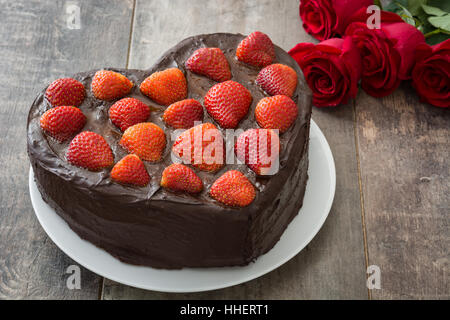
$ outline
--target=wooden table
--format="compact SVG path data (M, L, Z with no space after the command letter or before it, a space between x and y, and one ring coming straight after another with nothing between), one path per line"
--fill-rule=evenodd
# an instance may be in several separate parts
M407 83L387 98L375 99L360 91L355 100L336 108L314 108L313 117L327 137L335 159L337 175L336 197L328 219L318 235L300 254L278 269L256 280L226 289L196 294L169 294L140 290L109 281L81 268L81 290L69 290L66 286L66 268L75 263L56 247L42 229L33 212L28 191L28 177L29 163L26 152L26 116L36 93L55 79L85 70L108 67L148 68L166 50L184 38L200 33L235 32L246 34L256 30L267 33L275 43L287 50L299 42L312 42L312 38L304 32L298 14L298 1L217 0L203 1L140 1L84 1L0 0L0 97L1 101L0 144L1 207L0 220L0 299L130 299L137 298L162 299L183 298L242 299L409 299L450 298L449 264L450 233L449 224L449 145L450 112L421 103ZM368 289L366 285L366 271L368 265L378 265L381 271L381 289ZM73 2L81 8L81 29L68 29L66 9Z

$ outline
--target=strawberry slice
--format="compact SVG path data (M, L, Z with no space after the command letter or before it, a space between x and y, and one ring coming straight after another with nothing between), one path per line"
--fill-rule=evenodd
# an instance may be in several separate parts
M60 142L62 142L70 138L81 130L84 126L86 122L86 116L82 113L80 109L72 106L61 106L50 109L43 114L40 119L40 126L46 133Z
M74 165L80 167L93 171L97 171L103 168L112 166L114 162L114 157L110 147L104 138L100 135L96 133L88 131L84 131L79 134L72 140L66 153L66 157L69 162Z
M183 132L176 140L172 148L172 152L186 163L191 164L200 170L212 172L219 170L225 164L225 145L220 131L211 123L203 123Z
M198 193L202 191L203 187L202 181L195 173L192 169L182 164L173 164L164 169L162 174L161 185L163 187L169 189L173 191L184 191L190 193Z
M275 53L274 46L270 38L265 34L259 31L255 31L241 41L241 42L237 48L236 53L237 59L245 63L258 67L264 67L272 63L275 58Z
M290 67L286 65L280 64L273 64L266 67L260 71L256 79L256 83L266 92L271 95L284 95L292 97L295 91L297 84L298 79L295 71Z
M129 151L127 152L134 153L142 159L148 161L159 161L161 158L166 145L166 139L164 131L157 125L149 122L136 124L130 127L125 131L119 143L123 147Z
M287 96L283 95L275 95L277 96L268 97L261 99L257 105L255 111L255 117L258 123L262 128L269 129L278 129L282 133L284 132L293 124L297 117L298 113L298 108L292 99Z
M278 135L273 130L261 129L250 129L240 134L235 145L235 152L239 160L243 162L258 175L274 175L278 171L280 143Z
M169 106L165 111L163 115L163 119L167 125L171 126L177 129L186 129L190 128L194 126L194 122L199 121L200 123L203 119L203 108L201 104L197 100L193 99L187 99L180 101L176 102Z
M150 181L150 177L146 169L144 164L139 157L133 154L129 154L120 160L112 169L110 174L112 179L119 183L126 184L134 185L143 187L147 185Z
M150 114L150 110L148 106L139 100L134 98L123 98L112 105L109 111L109 116L113 124L120 128L123 132L124 131L131 126L141 122L145 122L148 118Z
M198 74L203 75L215 81L220 82L232 79L231 78L231 73L229 65L227 60L224 54L220 48L200 48L195 51L185 63L186 68L192 72Z
M52 82L48 87L45 93L45 96L50 103L54 106L74 106L78 107L83 101L85 97L85 89L84 85L80 82L72 78L61 78Z
M237 207L244 207L249 205L254 199L256 195L256 191L252 183L248 180L246 176L240 172L235 170L226 171L222 176L217 179L211 187L210 192L211 197L220 202L228 206Z
M170 68L163 71L153 73L153 74L148 77L141 83L140 88L141 92L160 105L169 105L175 102L186 98L187 94L187 84L186 79L182 71L177 68Z
M122 97L128 94L133 87L133 83L125 76L119 73L113 71L105 70L101 70L96 72L92 80L91 87L93 93L95 97L99 99L108 101L117 99Z
M241 119L245 117L247 114L252 101L252 97L250 91L240 84L234 81L230 80L215 85L208 91L204 98L204 104L207 111L222 128L236 128Z

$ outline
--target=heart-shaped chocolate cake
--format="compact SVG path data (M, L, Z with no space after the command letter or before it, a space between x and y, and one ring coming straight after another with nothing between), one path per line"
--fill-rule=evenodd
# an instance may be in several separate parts
M221 33L195 36L184 40L170 50L149 70L113 69L95 70L56 80L38 95L29 112L27 133L28 151L38 188L43 198L69 225L80 237L93 243L124 262L161 268L206 267L245 265L271 249L302 206L307 180L309 131L311 111L311 95L298 65L285 51L273 44L268 36L260 32L255 32L247 37L237 34Z

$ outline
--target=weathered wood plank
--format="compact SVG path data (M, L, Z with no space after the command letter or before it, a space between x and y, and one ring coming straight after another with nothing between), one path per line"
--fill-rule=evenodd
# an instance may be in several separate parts
M365 216L370 264L378 265L381 270L381 289L372 291L373 298L378 299L424 299L435 298L446 299L450 298L449 265L450 230L449 223L450 202L449 198L450 188L449 148L450 144L450 111L420 103L412 88L405 84L390 96L382 99L376 99L362 93L357 101L357 129L364 202Z
M347 298L366 299L365 268L360 203L355 146L352 105L347 105L336 109L314 110L313 117L325 133L330 144L335 158L337 171L337 191L332 211L322 230L306 249L285 265L269 274L248 283L226 289L196 294L166 294L132 288L105 279L104 292L104 299L182 299L186 298L201 299L300 299ZM288 50L298 42L313 40L303 31L298 15L298 1L192 1L179 1L155 2L137 1L130 59L130 68L149 68L161 54L184 38L200 33L231 32L247 34L255 30L267 32L275 43Z
M91 1L79 2L81 13L81 29L67 29L66 1L10 1L0 0L0 73L0 99L2 103L0 123L0 177L2 184L0 191L1 206L0 223L0 299L79 299L98 299L102 278L82 268L81 275L81 290L69 290L66 286L66 268L75 263L57 248L43 231L34 215L28 193L28 178L29 162L26 153L26 142L25 129L28 110L37 92L53 80L80 71L107 66L125 67L127 52L133 1Z

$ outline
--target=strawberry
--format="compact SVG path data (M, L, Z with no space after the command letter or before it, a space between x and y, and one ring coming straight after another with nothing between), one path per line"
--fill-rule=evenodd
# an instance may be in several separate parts
M236 52L237 59L245 63L258 67L264 67L272 63L275 58L275 53L274 46L272 42L268 36L261 32L257 31L252 33L244 39L242 40L237 49Z
M215 81L220 82L232 79L231 78L231 73L229 65L227 60L224 54L220 48L200 48L195 51L185 63L186 68L192 72L198 74L203 75Z
M203 119L203 107L197 100L193 99L186 99L174 103L168 107L165 111L163 115L163 119L166 123L174 128L179 129L187 129L193 127L195 121L201 122Z
M141 159L137 156L133 154L129 154L120 160L112 169L110 174L112 179L120 183L134 185L143 187L147 185L150 181L150 177L146 169L144 164Z
M161 185L163 187L169 189L173 191L184 191L190 193L197 193L201 192L203 188L203 184L201 179L197 176L193 170L186 166L182 164L173 164L164 169L162 174Z
M80 82L72 78L62 78L54 81L49 85L45 93L45 96L50 103L54 106L74 106L78 107L83 101L85 97L85 90L84 85Z
M163 71L153 73L142 82L140 86L141 92L160 105L169 105L175 102L186 98L187 94L187 84L186 79L182 71L177 68L170 68Z
M235 145L235 151L238 159L243 162L258 175L274 175L278 170L278 166L280 143L278 135L273 130L261 129L250 129L240 134Z
M252 183L248 180L246 176L240 172L235 170L231 170L226 172L220 177L215 181L211 187L210 192L211 197L220 202L228 206L239 207L244 207L249 205L254 199L256 195L256 191Z
M124 131L129 127L138 123L145 122L148 118L150 114L150 110L148 106L139 100L134 98L123 98L112 105L109 111L109 116L112 122L123 131Z
M50 109L43 114L40 119L40 125L42 129L49 135L59 141L62 142L68 139L80 131L84 126L86 122L86 116L82 113L80 109L72 106L61 106Z
M172 148L173 153L183 160L184 163L189 163L200 170L212 172L219 170L225 164L225 145L220 131L211 123L203 123L183 132L176 140Z
M204 98L204 104L207 111L222 128L235 128L243 117L245 117L248 112L252 99L250 91L240 84L234 81L230 80L215 85L208 91Z
M297 117L298 113L298 108L292 99L287 96L283 95L275 95L277 96L268 97L261 99L257 105L255 111L255 117L258 123L262 128L269 129L278 129L282 133L286 131L293 123Z
M92 171L97 171L103 168L112 166L114 162L114 157L110 147L104 138L100 135L96 133L88 131L84 131L74 137L70 144L66 154L67 161L76 166L88 169Z
M134 153L142 159L148 161L159 161L161 158L166 145L166 139L164 131L157 125L149 122L136 124L130 127L125 131L119 143L123 147L131 153Z
M133 84L127 77L119 73L113 71L105 70L101 70L96 72L92 80L91 88L93 93L95 97L99 99L108 101L120 98L126 95L132 90Z
M295 71L290 67L286 65L280 64L273 64L266 67L260 71L256 79L256 83L266 92L271 95L284 95L292 97L296 88L297 84L297 75Z

